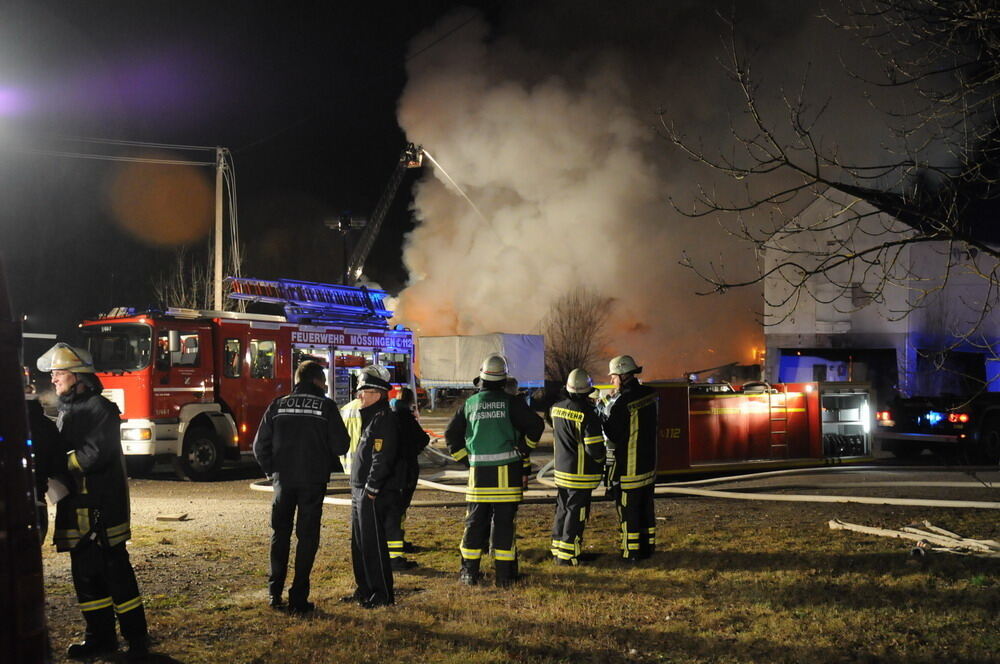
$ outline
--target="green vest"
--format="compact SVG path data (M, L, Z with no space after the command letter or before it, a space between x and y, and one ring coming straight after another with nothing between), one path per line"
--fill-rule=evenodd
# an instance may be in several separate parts
M465 402L464 410L467 426L465 439L470 466L500 466L519 460L520 456L516 448L517 435L510 417L508 395L502 391L487 390L476 393Z

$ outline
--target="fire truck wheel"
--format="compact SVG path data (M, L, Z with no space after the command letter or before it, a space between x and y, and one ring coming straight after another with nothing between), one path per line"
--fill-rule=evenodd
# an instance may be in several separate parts
M150 456L126 455L125 457L127 473L129 477L135 477L147 475L151 472L155 464L154 457Z
M195 481L207 481L213 479L223 464L224 451L221 442L213 429L207 426L197 425L190 428L185 436L182 454L177 460L178 471L182 478Z
M994 416L988 419L984 424L983 431L981 438L981 453L984 461L988 464L1000 464L1000 417Z

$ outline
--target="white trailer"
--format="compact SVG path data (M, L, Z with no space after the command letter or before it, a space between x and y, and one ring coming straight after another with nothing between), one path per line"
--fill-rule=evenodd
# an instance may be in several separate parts
M494 333L493 334L421 337L417 340L418 365L422 387L432 389L442 388L461 389L474 389L473 379L478 376L481 363L490 354L497 353L505 357L508 364L508 374L517 379L521 388L538 388L544 386L544 339L543 335Z

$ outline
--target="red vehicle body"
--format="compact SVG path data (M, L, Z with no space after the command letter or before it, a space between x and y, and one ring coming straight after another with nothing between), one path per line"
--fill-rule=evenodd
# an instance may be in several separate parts
M329 396L342 405L352 398L358 368L377 361L389 368L395 383L413 387L413 333L405 328L390 329L384 320L392 313L372 317L370 310L352 325L345 313L344 297L367 299L379 296L378 291L300 282L265 282L241 280L245 300L268 285L268 298L281 299L274 289L296 284L299 306L308 300L301 290L304 286L335 291L343 300L336 306L345 322L323 322L315 315L292 322L285 316L172 309L162 313L115 310L100 319L84 321L80 327L108 396L122 411L122 445L127 461L134 472L150 468L156 455L176 456L181 473L193 480L211 479L225 461L250 452L262 414L273 399L292 390L294 370L302 360L315 360L327 369Z
M853 386L833 388L819 383L749 384L738 390L725 384L650 383L659 392L658 469L660 473L684 472L718 465L769 462L776 466L812 462L823 463L832 458L867 457L870 453L871 414L868 409L868 392L865 387Z

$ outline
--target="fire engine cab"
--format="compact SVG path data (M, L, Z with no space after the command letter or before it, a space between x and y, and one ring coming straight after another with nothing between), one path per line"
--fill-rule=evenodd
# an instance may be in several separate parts
M232 299L283 306L284 315L181 309L140 312L118 308L97 319L84 321L80 327L105 389L104 394L122 411L122 446L131 472L149 471L158 455L172 455L181 476L194 480L208 480L216 476L224 461L252 453L252 444L263 413L274 398L292 391L294 370L303 360L314 360L326 368L329 396L342 406L352 398L359 368L376 361L389 368L394 385L414 388L412 331L398 326L391 328L387 320L393 315L383 304L388 293L374 289L286 280L270 281L241 278L229 279Z

